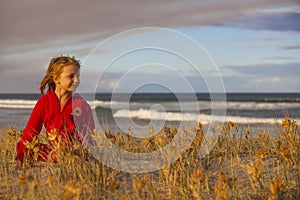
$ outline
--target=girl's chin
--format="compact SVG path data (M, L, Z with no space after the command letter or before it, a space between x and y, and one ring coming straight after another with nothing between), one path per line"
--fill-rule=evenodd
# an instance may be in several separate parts
M75 92L78 86L73 86L69 89L73 92Z
M70 87L68 90L68 92L72 93L75 92L76 88L74 87Z

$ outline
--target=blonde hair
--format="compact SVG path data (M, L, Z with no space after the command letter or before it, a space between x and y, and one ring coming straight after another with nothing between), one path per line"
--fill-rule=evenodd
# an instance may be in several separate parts
M80 64L79 60L76 60L75 57L64 56L60 56L58 57L52 58L52 59L49 64L46 74L42 80L40 84L40 90L42 95L44 95L44 91L47 85L48 85L48 90L52 89L55 90L55 85L54 78L60 76L64 67L70 65L74 65L79 67L80 69Z

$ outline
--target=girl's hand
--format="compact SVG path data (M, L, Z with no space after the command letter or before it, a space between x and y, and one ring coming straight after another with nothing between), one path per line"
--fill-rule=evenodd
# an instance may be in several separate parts
M19 160L17 160L16 163L16 169L19 170L22 168L23 162Z

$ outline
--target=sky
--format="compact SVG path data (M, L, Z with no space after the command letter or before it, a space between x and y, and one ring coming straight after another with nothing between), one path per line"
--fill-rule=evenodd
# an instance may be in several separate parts
M54 0L49 1L33 0L20 1L14 0L0 0L0 93L38 93L39 83L45 74L48 64L52 57L63 55L69 55L74 56L82 62L80 91L115 92L137 91L156 92L223 92L300 92L300 0L226 0L222 1L168 0L163 1L119 0L115 1L101 0L66 0L62 1Z

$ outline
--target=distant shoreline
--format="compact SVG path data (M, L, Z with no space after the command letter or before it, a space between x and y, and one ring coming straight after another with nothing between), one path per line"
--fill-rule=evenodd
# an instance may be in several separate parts
M135 93L134 94L124 93L113 94L111 93L98 93L94 94L84 93L80 93L85 99L90 100L95 100L108 101L115 100L122 101L122 100L126 101L130 100L132 102L152 102L183 101L196 101L194 100L203 101L211 101L216 102L221 101L226 102L261 102L272 103L281 102L296 103L300 103L300 93L225 93L227 94L219 93L198 93L194 94L186 93ZM0 100L10 99L14 99L16 100L20 99L25 100L36 100L42 95L38 93L0 93Z

